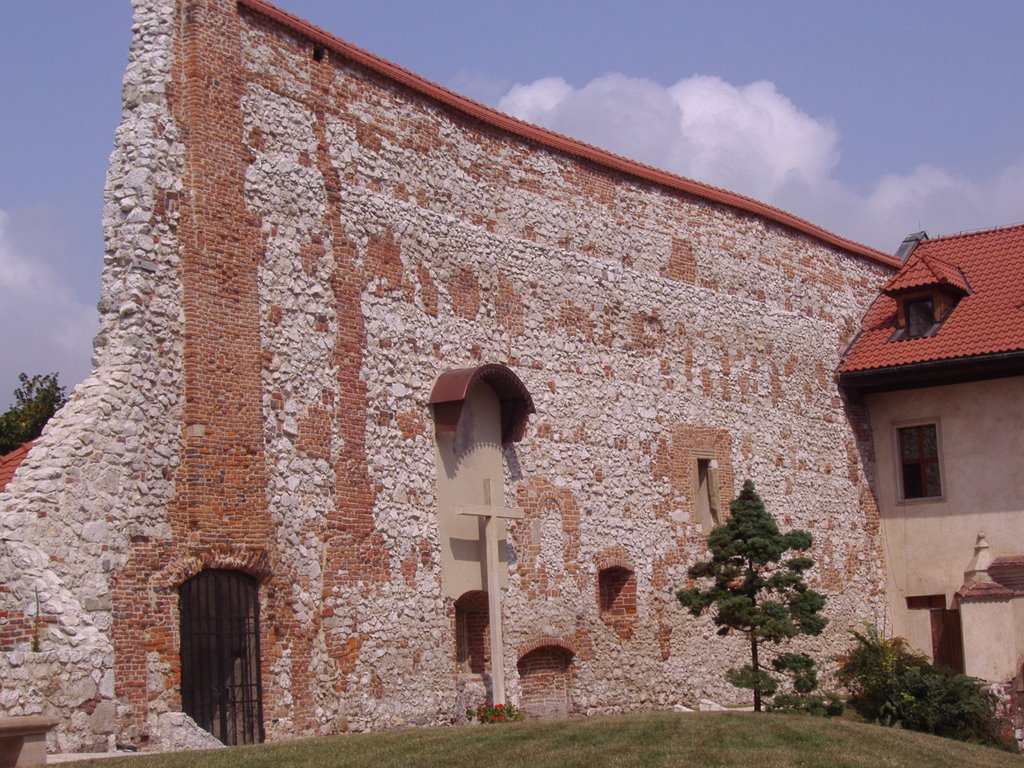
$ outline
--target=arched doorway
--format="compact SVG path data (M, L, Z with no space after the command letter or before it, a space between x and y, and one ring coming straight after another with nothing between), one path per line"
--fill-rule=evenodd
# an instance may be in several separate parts
M520 678L522 708L532 718L547 719L567 717L571 710L570 700L571 688L571 665L573 653L564 647L553 645L545 645L531 651L520 658L517 666Z
M258 581L242 572L229 570L204 570L180 586L180 648L182 709L201 726L227 745L259 743L264 739L260 669Z

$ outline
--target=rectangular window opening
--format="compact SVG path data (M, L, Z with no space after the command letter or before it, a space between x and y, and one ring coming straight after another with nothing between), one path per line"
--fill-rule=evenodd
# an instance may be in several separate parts
M902 487L902 499L910 499L938 497L942 495L938 450L936 424L926 424L898 429Z
M702 527L703 531L707 533L721 522L719 513L718 494L717 463L714 459L706 458L697 458L696 465L695 509L697 521Z
M906 301L905 306L907 333L907 338L916 338L928 335L935 323L933 299L929 297Z

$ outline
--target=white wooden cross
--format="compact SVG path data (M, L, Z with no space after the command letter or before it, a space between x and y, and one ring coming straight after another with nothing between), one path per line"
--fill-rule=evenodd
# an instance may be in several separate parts
M499 562L498 551L498 518L511 519L520 519L524 517L523 510L515 508L506 508L496 505L492 488L492 479L484 479L484 505L462 505L457 508L457 514L483 517L485 521L485 554L490 636L492 676L492 696L494 705L505 703L503 640L502 636Z

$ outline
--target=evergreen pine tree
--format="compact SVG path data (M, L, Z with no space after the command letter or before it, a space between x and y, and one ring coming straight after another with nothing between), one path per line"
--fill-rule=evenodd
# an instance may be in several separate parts
M759 656L765 642L776 644L800 635L819 635L828 622L820 613L825 603L825 597L808 587L803 576L815 562L804 555L783 559L789 550L803 552L811 548L812 536L801 529L782 533L751 482L747 480L739 496L730 503L730 518L710 532L708 543L712 558L689 567L688 574L692 580L711 580L709 587L694 586L677 591L679 602L695 616L710 610L720 636L735 631L745 634L749 639L751 664L727 671L727 679L734 685L753 689L755 711L762 710L762 696L769 696L777 690L778 681ZM816 684L812 660L804 654L783 654L770 665L777 671L791 674L797 692L805 693Z

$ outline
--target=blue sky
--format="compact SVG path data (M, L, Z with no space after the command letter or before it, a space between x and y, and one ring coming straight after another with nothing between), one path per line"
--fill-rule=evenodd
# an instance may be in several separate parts
M657 0L566 2L463 0L435 3L389 0L281 0L280 6L339 36L450 88L519 116L658 166L764 200L861 242L892 253L905 234L923 228L933 235L1024 222L1024 52L1024 3L1008 0L979 2L917 1L670 2ZM57 370L69 388L88 374L102 262L101 210L104 173L120 111L120 81L130 40L131 11L127 0L5 2L0 15L0 324L5 331L0 362L0 409L8 404L19 373Z

